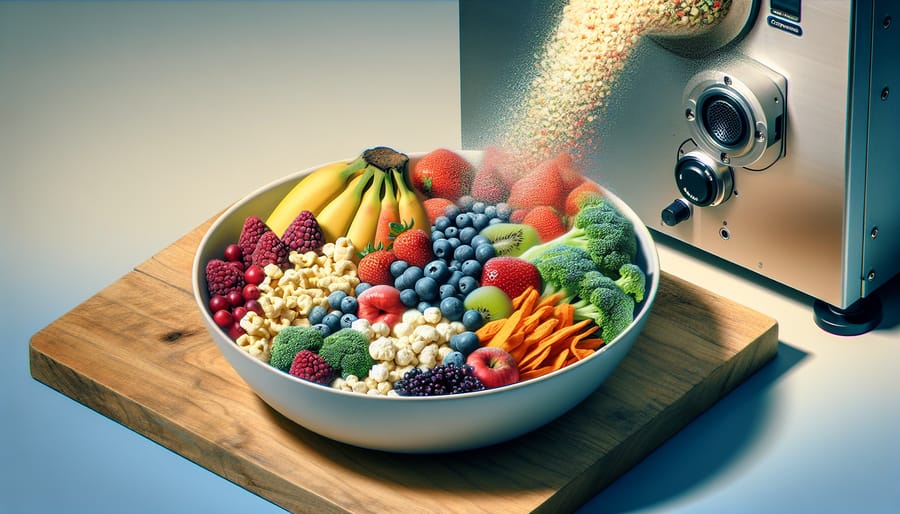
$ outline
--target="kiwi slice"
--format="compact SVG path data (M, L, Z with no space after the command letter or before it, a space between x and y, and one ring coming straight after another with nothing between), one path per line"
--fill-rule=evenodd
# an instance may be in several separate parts
M479 233L490 241L494 248L497 256L518 256L525 252L527 249L540 243L540 237L536 230L532 225L526 224L504 223L495 223L485 228Z
M502 319L511 316L513 308L511 299L503 290L496 286L487 285L478 287L466 296L464 302L464 308L467 310L476 310L481 313L485 323L492 320Z

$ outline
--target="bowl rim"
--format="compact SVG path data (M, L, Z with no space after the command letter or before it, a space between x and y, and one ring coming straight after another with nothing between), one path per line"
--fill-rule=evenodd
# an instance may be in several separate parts
M646 241L650 252L644 252L644 244L639 243L638 249L645 262L645 272L649 280L644 299L638 303L639 307L631 323L611 341L607 342L588 357L542 376L499 387L457 394L428 396L370 395L347 391L301 379L268 364L239 349L227 333L213 321L204 297L201 273L206 263L201 261L201 249L207 247L212 236L229 216L263 193L289 182L296 182L317 168L340 161L334 160L302 169L258 187L232 204L216 218L204 234L195 251L192 266L192 291L194 299L208 328L216 330L223 340L229 340L234 346L232 353L240 354L240 358L249 360L252 364L300 386L313 388L326 393L383 401L431 402L450 401L489 395L530 386L568 372L600 357L623 339L627 332L648 315L658 291L660 279L659 257L655 241L646 225L631 208L608 188L603 187L604 197L609 198L618 210L633 223L636 237L640 231L639 241ZM481 156L482 150L454 150L471 162L471 155ZM424 156L427 152L407 152L411 160ZM222 350L220 343L213 338L214 343Z

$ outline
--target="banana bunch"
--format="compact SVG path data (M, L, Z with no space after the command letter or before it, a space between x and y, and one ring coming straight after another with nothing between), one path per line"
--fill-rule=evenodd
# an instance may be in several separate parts
M281 236L300 211L307 210L313 212L327 242L343 236L347 236L358 252L370 248L390 248L392 223L430 231L430 221L419 196L410 184L407 177L408 156L386 147L376 147L365 151L353 161L330 164L315 170L298 182L279 203L266 220L266 224L277 234Z

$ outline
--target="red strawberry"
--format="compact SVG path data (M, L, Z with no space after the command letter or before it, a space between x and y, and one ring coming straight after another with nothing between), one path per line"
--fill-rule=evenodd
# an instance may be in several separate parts
M568 194L565 201L565 216L574 217L580 209L580 205L586 200L594 196L602 194L602 189L597 183L589 179L584 179L584 181L571 190Z
M263 267L273 263L284 269L290 266L288 258L290 251L289 247L271 230L264 233L260 238L255 249L253 250L251 258L251 264Z
M389 285L393 284L394 278L391 274L390 269L390 264L397 260L396 256L392 251L384 250L376 250L365 254L361 259L357 267L357 274L360 281L368 283L372 285Z
M413 186L427 197L442 197L455 202L459 197L469 193L474 175L474 167L467 161L455 152L445 149L437 149L427 154L415 163L410 176Z
M481 167L475 174L471 188L470 194L474 199L494 204L505 201L509 194L509 187L494 167Z
M250 215L246 218L237 244L241 247L244 267L248 267L251 263L252 255L259 241L263 234L271 230L259 217Z
M435 258L433 253L431 240L429 234L423 230L412 228L400 232L395 238L393 244L393 251L397 258L406 261L411 265L423 267Z
M492 285L501 289L511 298L516 298L529 287L533 287L539 291L542 289L542 279L537 269L532 263L516 257L502 256L489 258L484 264L481 277L481 286Z
M448 199L439 197L425 199L422 203L427 213L431 223L434 224L436 218L444 215L446 207L454 205L454 202Z
M480 169L485 170L489 170L498 176L508 188L520 178L526 174L523 162L512 153L496 146L487 146L483 151Z
M208 289L210 296L226 296L232 292L240 292L243 288L245 284L243 267L238 262L229 262L219 259L211 259L206 266L205 271Z
M547 242L565 233L568 229L556 209L548 206L539 206L530 210L524 217L522 222L534 226L538 233L542 242Z
M519 208L531 208L541 205L545 205L553 207L560 211L564 210L565 196L565 188L557 166L552 165L552 161L545 161L530 173L517 181L512 185L507 203L514 209Z
M323 233L313 213L307 210L303 210L297 216L287 228L281 238L284 243L292 250L302 253L319 250L325 243Z
M512 223L523 223L524 218L530 209L520 208L512 211L510 215L509 222Z
M557 170L563 182L564 189L568 191L579 185L585 178L580 172L573 161L572 156L566 153L561 153L552 161Z

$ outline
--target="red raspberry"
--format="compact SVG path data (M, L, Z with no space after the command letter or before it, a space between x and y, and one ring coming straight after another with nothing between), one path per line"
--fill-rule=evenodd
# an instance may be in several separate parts
M243 263L245 268L252 263L252 256L257 245L263 234L272 230L257 216L248 216L245 220L237 245L238 244L242 251L242 255Z
M282 241L292 250L302 253L319 250L325 244L324 235L312 211L304 210L295 218L282 235Z
M312 351L305 349L298 352L292 362L289 373L296 377L323 385L329 384L334 376L334 369L326 362L324 358Z
M266 265L274 263L283 269L289 268L290 264L288 258L290 250L286 244L272 231L268 231L262 235L252 253L251 260L251 265L256 265L264 268Z
M206 275L208 290L211 297L216 295L225 296L232 292L241 292L245 284L242 266L238 263L229 262L219 259L212 259L207 263L206 270Z

